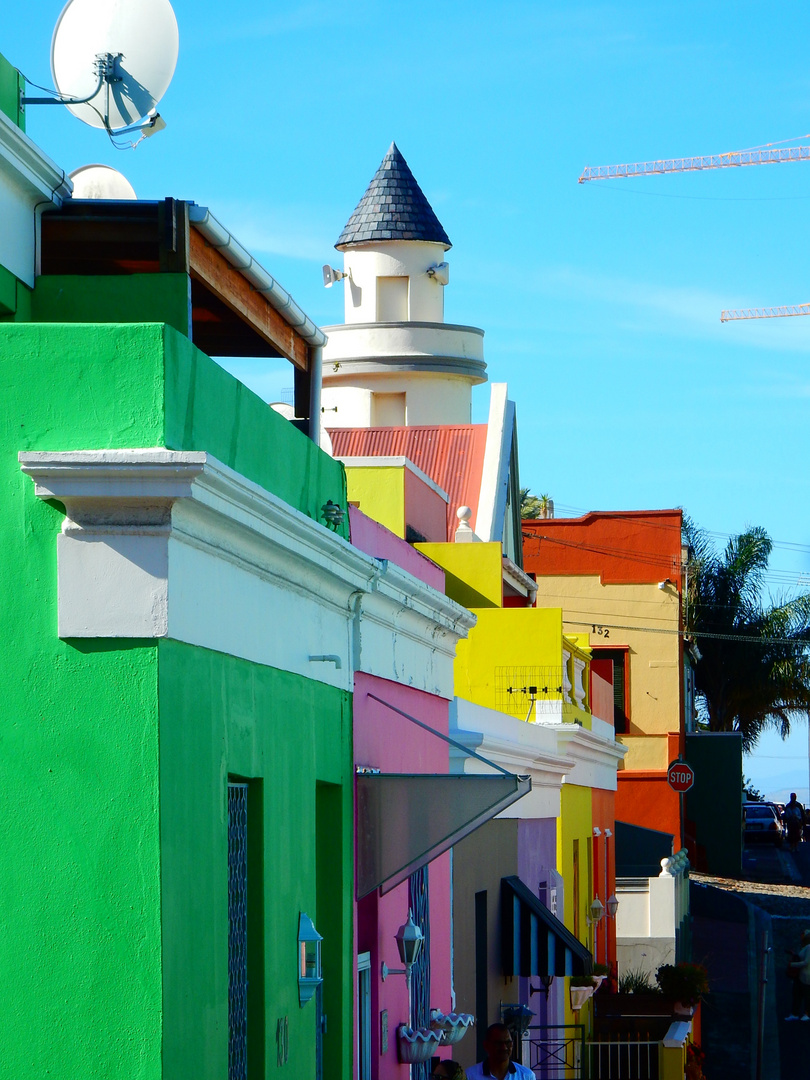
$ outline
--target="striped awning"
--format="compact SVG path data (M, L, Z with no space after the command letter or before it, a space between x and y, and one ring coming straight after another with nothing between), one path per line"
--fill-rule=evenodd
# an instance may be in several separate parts
M501 878L503 976L533 976L546 975L561 976L590 974L593 966L593 958L590 952L516 875Z

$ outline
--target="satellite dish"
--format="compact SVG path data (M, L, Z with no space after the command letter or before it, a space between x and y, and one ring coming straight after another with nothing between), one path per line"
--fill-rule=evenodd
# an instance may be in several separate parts
M154 116L156 105L170 84L177 62L179 43L177 22L169 0L68 0L57 21L51 44L51 69L55 85L69 110L86 124L115 133L117 129L125 129Z
M97 164L90 164L79 168L70 173L69 177L73 183L73 199L81 199L136 200L137 196L129 181L118 171L108 166Z

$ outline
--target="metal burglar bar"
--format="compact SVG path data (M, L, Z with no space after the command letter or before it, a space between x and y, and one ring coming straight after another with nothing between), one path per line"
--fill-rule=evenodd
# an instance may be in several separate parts
M409 877L409 907L413 914L414 923L422 930L424 938L421 950L416 962L413 966L411 978L411 1001L412 1023L414 1027L426 1028L430 1026L430 935L428 866L423 866ZM412 1080L429 1080L429 1063L423 1062L412 1065Z
M248 784L228 782L228 987L229 1053L228 1080L247 1080L247 829Z
M583 1076L582 1065L584 1038L584 1025L539 1025L529 1027L522 1040L522 1061L542 1080L577 1080Z

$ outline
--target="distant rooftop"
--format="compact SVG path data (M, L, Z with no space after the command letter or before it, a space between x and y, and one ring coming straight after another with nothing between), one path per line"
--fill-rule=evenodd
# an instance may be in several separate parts
M447 541L452 542L459 523L455 513L460 505L469 505L473 511L471 525L474 529L480 493L487 433L487 424L410 426L376 428L328 429L335 458L405 456L448 494L447 519Z
M396 144L392 143L382 162L342 232L335 246L339 251L351 246L379 241L403 240L439 243L451 248L451 242L418 184Z

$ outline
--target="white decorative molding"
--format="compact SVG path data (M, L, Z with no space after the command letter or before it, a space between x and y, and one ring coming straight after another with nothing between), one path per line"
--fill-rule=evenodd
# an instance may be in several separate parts
M20 468L34 479L37 497L62 501L67 511L57 543L58 587L58 632L60 637L168 637L301 674L349 690L356 669L452 698L455 644L475 623L474 615L392 563L371 557L208 454L153 449L20 453ZM341 660L341 666L309 660L326 654Z
M508 390L506 383L493 383L491 387L490 406L478 506L476 517L476 529L483 541L503 541L504 533L513 431L515 420L515 405L507 398Z
M531 777L533 789L516 804L501 813L499 817L539 818L560 816L560 790L565 776L576 764L574 757L558 753L554 730L527 723L507 714L456 697L449 706L450 735L458 742L510 772ZM485 773L489 771L483 763L451 746L450 755L450 771L471 774Z
M0 111L0 223L0 264L29 286L33 288L37 266L37 242L39 214L48 207L58 207L72 191L72 184L63 170L43 154L33 141L4 114Z

